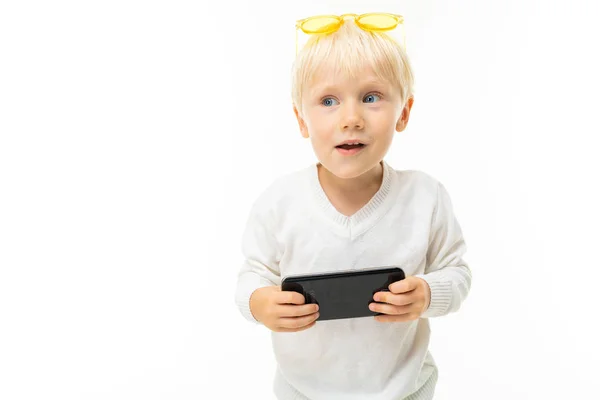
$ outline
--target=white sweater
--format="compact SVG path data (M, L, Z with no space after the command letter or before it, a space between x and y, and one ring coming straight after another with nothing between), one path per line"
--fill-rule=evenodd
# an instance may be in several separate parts
M442 184L423 172L394 170L383 161L383 173L381 188L361 210L349 217L338 212L329 201L319 182L316 165L282 176L263 192L253 205L243 237L243 254L245 259L238 277L235 301L242 314L250 321L257 323L249 309L249 297L255 289L270 285L279 285L287 275L389 266L399 266L408 274L424 278L432 289L429 309L416 322L382 323L371 317L351 319L319 321L310 329L293 333L271 333L277 366L274 391L279 400L361 400L432 399L437 378L437 368L428 350L430 331L428 318L441 316L458 310L471 288L471 271L463 259L466 247L447 192Z

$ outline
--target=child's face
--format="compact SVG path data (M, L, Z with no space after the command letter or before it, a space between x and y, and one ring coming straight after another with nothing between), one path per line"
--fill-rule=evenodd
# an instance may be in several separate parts
M366 69L354 79L325 72L316 77L313 83L303 92L302 105L302 116L295 110L303 137L311 139L312 146L319 161L328 171L341 178L352 178L362 175L378 165L389 149L395 131L401 132L406 126L413 100L410 98L403 110L399 91L385 81L380 80L371 69ZM361 143L357 146L341 145L348 141Z

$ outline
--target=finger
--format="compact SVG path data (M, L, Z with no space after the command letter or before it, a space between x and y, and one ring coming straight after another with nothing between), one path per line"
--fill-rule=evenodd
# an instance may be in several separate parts
M277 295L275 299L277 304L292 304L301 305L305 303L305 296L297 292L291 291L282 291L277 293Z
M412 304L416 300L412 294L396 294L389 292L378 292L373 297L376 302L386 303L394 305L401 306Z
M316 324L316 321L310 324L303 327L297 329L287 328L276 328L275 331L278 332L298 332L303 331L312 327Z
M417 288L417 281L412 277L408 277L403 280L398 281L391 284L388 288L392 293L399 294L409 292Z
M308 315L313 314L318 311L319 308L317 304L305 304L303 305L281 305L277 306L276 314L282 317L299 317Z
M316 321L319 316L319 313L314 313L308 316L296 317L285 317L280 319L278 326L285 329L294 329L296 330L306 326Z
M415 320L419 318L419 314L414 312L412 313L401 315L379 315L374 317L376 321L385 323L398 322L407 322Z
M414 307L412 305L398 306L389 304L381 303L372 303L368 306L371 311L388 315L403 315L408 314L414 311Z

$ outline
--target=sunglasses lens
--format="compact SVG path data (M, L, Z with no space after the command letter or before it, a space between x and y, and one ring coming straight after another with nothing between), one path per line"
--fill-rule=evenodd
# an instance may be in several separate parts
M382 30L382 31L394 29L398 24L398 20L395 16L383 14L369 14L360 17L357 22L363 27L370 30Z
M311 18L302 23L301 28L304 32L308 34L317 33L325 33L333 31L338 28L340 24L340 19L333 17L314 17L316 18Z

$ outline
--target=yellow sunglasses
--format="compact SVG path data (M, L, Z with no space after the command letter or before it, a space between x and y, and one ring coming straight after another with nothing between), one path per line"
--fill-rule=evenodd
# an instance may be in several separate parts
M297 51L297 36L298 28L307 34L327 34L337 31L342 25L347 18L353 18L355 23L362 29L366 31L384 32L395 29L398 25L402 25L404 46L405 46L404 18L400 15L385 13L369 13L360 15L354 14L344 14L339 16L331 15L324 15L311 17L296 21L296 53Z

